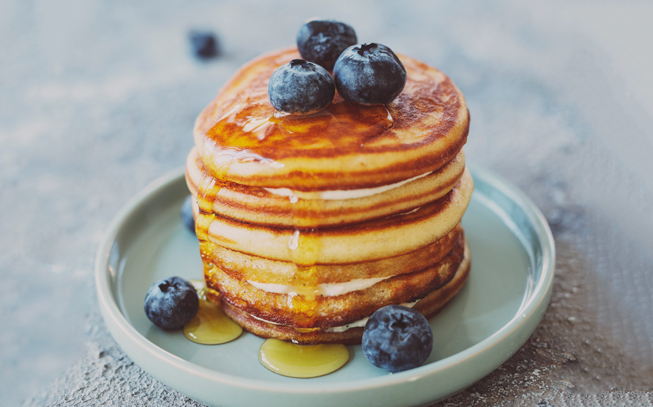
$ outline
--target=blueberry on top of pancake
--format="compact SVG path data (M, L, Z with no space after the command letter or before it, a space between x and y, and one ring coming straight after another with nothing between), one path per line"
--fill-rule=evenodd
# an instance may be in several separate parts
M268 93L270 102L277 110L293 114L311 114L323 109L332 101L335 94L335 86L332 78L328 71L316 64L302 59L294 59L288 63L278 68L271 76L268 85Z
M335 62L343 51L350 46L357 43L357 38L354 29L350 26L344 23L332 20L312 20L303 25L300 29L297 35L297 46L302 57L307 60L322 66L328 70L332 70Z
M340 56L336 62L333 73L338 92L345 100L366 105L381 104L389 104L400 94L406 83L407 77L405 67L393 51L385 45L373 43L366 43L347 48Z

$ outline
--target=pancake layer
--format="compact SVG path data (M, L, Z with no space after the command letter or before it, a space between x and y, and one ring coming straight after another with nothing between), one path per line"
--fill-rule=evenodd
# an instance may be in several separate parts
M307 231L289 228L277 228L235 221L219 215L199 212L196 223L197 235L200 240L207 240L233 250L279 261L291 261L299 265L334 264L373 261L408 253L435 242L451 231L460 221L469 202L473 188L473 180L466 169L461 179L451 191L443 197L406 213L393 215L363 223L332 228L324 228Z
M266 338L274 338L306 345L320 343L331 343L360 344L367 318L357 321L351 328L347 325L334 328L319 328L307 329L297 328L290 325L278 324L258 318L235 306L219 296L217 291L208 290L207 296L214 302L221 305L226 314L248 331L258 336ZM414 304L413 308L423 314L426 318L430 318L439 312L445 305L451 301L463 286L468 277L471 266L469 249L466 245L464 257L453 276L449 281L437 289L432 291Z
M330 284L345 283L352 280L391 277L396 275L410 273L422 270L439 262L454 248L463 232L460 224L436 242L412 252L403 255L370 262L343 264L317 264L310 266L301 266L292 262L272 260L231 250L209 241L202 241L200 251L203 259L206 263L220 268L229 274L240 280L249 280L269 284L302 285L312 287L322 284Z
M436 69L406 56L399 56L407 72L407 83L399 97L387 106L365 106L343 101L338 95L326 109L307 118L276 114L268 99L267 89L269 77L278 67L300 56L295 48L265 54L243 66L223 88L217 98L206 107L195 122L194 136L199 155L209 172L220 179L242 185L310 191L370 188L403 181L438 169L453 159L465 143L469 129L469 114L463 96L449 78Z
M269 292L258 288L249 281L240 279L218 267L205 267L205 279L207 288L218 291L223 299L233 305L259 318L278 323L303 328L319 327L323 328L342 325L355 321L369 315L375 310L386 305L410 302L423 297L428 293L438 288L451 279L463 258L464 250L464 238L461 234L454 248L439 262L422 270L411 273L396 275L377 282L370 287L334 296L312 294L313 287L286 293Z
M422 175L418 178L389 189L378 190L382 188L355 190L320 191L316 192L294 191L287 188L281 189L254 187L247 187L234 183L218 180L207 171L196 149L194 147L188 157L186 167L186 180L192 194L198 197L198 191L202 188L202 194L199 200L200 208L204 213L215 213L231 219L261 225L303 228L313 228L358 223L410 210L436 200L447 194L461 179L465 166L465 158L462 150L447 164L435 171ZM355 196L361 194L365 196L350 198L339 198L343 196Z

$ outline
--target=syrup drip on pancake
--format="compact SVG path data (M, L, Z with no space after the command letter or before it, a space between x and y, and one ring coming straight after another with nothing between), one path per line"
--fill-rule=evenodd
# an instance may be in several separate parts
M315 114L306 116L277 116L271 106L241 104L229 111L233 113L224 116L208 130L207 136L219 140L219 144L227 146L234 150L255 152L263 157L274 156L273 161L284 150L280 149L275 153L269 150L284 144L284 149L296 150L320 150L324 149L349 150L360 148L362 144L381 136L394 125L391 111L385 106L366 106L344 101L337 95L333 103L323 110ZM241 160L247 157L233 157ZM250 159L258 158L250 155Z
M296 230L292 237L297 236L295 249L291 249L290 257L293 263L299 266L310 267L316 264L320 256L321 250L321 241L314 236L317 231L315 228L308 231L302 231Z
M197 197L199 208L203 212L208 213L212 213L212 206L222 186L219 181L219 178L213 177L205 171L200 181L198 191Z
M298 311L299 318L305 321L312 321L316 318L315 311L317 305L316 296L320 295L317 286L317 267L315 266L320 256L321 248L321 244L318 239L312 238L310 230L306 231L301 231L296 228L289 243L289 248L291 252L290 258L297 268L293 278L293 287L298 287L297 293L288 296L288 307ZM302 205L300 205L299 198L295 197L294 203L291 196L292 209L291 210L293 219L295 219L296 214ZM316 212L315 215L320 216Z
M319 240L312 237L310 231L305 232L296 229L290 241L289 246L292 261L297 267L296 271L293 278L293 286L298 288L296 291L288 294L288 307L297 311L303 321L312 321L315 317L315 310L317 305L316 296L320 295L317 286L317 268L315 265L320 255L321 249L321 244Z

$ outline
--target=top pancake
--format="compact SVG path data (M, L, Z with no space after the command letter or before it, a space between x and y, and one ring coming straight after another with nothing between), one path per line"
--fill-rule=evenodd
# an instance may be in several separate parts
M262 56L243 66L223 88L215 100L208 105L196 120L194 132L195 144L206 168L217 178L243 185L311 191L370 188L402 181L440 168L452 159L466 142L469 126L469 115L463 96L450 79L438 70L411 58L399 56L407 71L407 83L402 93L390 105L364 106L344 101L337 94L332 104L317 114L301 117L276 114L268 99L267 87L270 76L280 66L300 56L295 48L272 52Z

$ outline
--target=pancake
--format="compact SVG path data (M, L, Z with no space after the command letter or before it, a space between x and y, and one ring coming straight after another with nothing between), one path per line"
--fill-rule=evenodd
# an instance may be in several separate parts
M200 209L205 212L218 214L231 219L262 225L277 226L290 226L300 228L310 228L358 223L407 211L433 201L447 194L461 178L465 167L465 158L462 150L449 162L438 170L422 175L418 178L391 188L387 186L373 189L312 192L294 191L286 188L280 189L248 187L233 183L220 181L207 172L195 147L188 156L186 168L186 180L192 194L197 197L201 184L202 194L199 200Z
M256 317L279 324L288 325L298 328L328 328L348 324L368 316L377 309L387 305L411 302L424 297L430 292L439 288L452 279L464 257L465 241L462 233L452 250L439 262L420 271L388 277L380 281L372 279L370 286L334 295L313 293L314 287L306 287L304 291L281 293L268 291L260 288L250 281L241 280L234 274L215 266L205 266L205 280L208 293L219 293L220 299Z
M234 306L219 296L216 292L212 291L209 295L212 301L221 305L226 314L248 331L258 336L266 338L275 338L306 345L320 343L331 343L360 344L367 317L353 324L328 329L297 329L291 326L273 323L260 319ZM466 244L464 257L451 280L439 288L429 293L423 298L414 304L413 308L423 314L427 318L431 318L449 303L462 287L467 279L470 269L469 249Z
M406 56L399 56L407 72L407 82L401 94L390 105L366 106L344 101L337 95L326 109L307 118L276 114L268 99L267 89L269 77L278 67L300 56L295 48L268 53L243 66L223 88L216 99L205 108L196 121L194 129L195 144L206 168L216 178L242 185L272 188L287 188L300 191L340 190L370 188L396 183L439 169L454 158L465 143L469 129L469 114L463 96L450 79L438 70Z
M249 280L271 284L300 285L314 286L321 284L345 283L355 279L362 279L379 278L415 272L439 262L453 249L462 233L462 227L458 225L446 235L434 243L404 255L370 262L332 265L326 264L318 264L307 267L297 266L296 263L271 260L231 250L207 241L200 242L200 251L205 262L219 267L240 280Z
M334 342L359 344L365 320L376 310L389 304L408 304L428 317L437 312L456 294L468 276L470 255L460 223L471 197L474 181L466 169L463 148L469 131L469 114L462 94L443 73L416 60L400 56L409 77L402 93L389 105L365 106L347 102L336 94L331 104L318 113L300 117L275 112L268 99L267 87L270 76L280 66L300 56L294 48L269 53L243 66L196 119L194 130L195 147L187 157L186 181L196 200L193 207L208 297L243 327L258 335L306 343Z
M274 260L293 262L300 265L329 264L339 264L372 261L405 254L433 243L447 234L459 223L469 202L473 188L473 180L466 169L461 179L448 194L437 200L409 212L354 225L348 225L335 228L323 228L307 231L290 228L277 228L241 222L213 214L198 213L196 221L197 236L201 240L207 240L232 250Z

